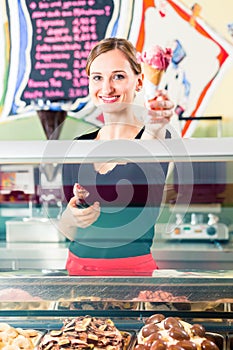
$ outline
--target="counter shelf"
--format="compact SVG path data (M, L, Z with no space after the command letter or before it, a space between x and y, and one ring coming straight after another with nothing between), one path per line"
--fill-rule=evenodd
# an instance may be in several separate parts
M41 276L9 276L5 277L0 275L0 292L5 289L19 288L28 293L33 297L52 302L66 299L75 301L76 297L91 297L109 300L119 300L128 302L147 301L149 300L138 300L139 292L149 290L153 291L162 290L172 293L175 297L184 296L191 302L209 302L219 300L232 298L233 282L231 275L221 277L221 271L218 278L217 273L209 273L209 278L202 276L202 272L196 276L190 277L191 272L183 273L184 277L162 277L163 270L155 277L97 277Z
M0 277L0 294L8 290L12 299L12 293L16 293L15 298L10 300L1 298L0 305L0 317L37 317L56 318L87 314L99 316L122 318L134 318L138 320L156 313L163 313L167 316L178 316L190 319L205 319L224 320L231 323L233 319L233 301L232 297L233 281L230 276L216 277L208 275L212 278L201 277L201 273L196 277L190 277L190 272L183 273L183 277L162 277L162 272L159 272L160 277L99 277L35 276L20 276ZM160 290L163 294L163 300L144 300L140 298L140 292L149 291L156 294ZM174 300L170 299L172 294Z
M181 161L215 161L232 161L233 157L233 138L228 137L218 138L175 138L163 140L134 140L133 142L129 140L96 141L90 140L82 140L82 147L80 147L80 141L77 143L72 140L26 141L0 141L0 164L45 164L50 163L54 164L59 163L76 163L103 162L116 160L116 159L124 161L141 162L150 161L154 162Z

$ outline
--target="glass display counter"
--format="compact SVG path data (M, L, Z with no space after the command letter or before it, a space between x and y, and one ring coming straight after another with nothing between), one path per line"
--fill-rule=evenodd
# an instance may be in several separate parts
M9 143L0 142L0 265L1 269L64 269L67 256L68 241L57 231L58 221L61 214L64 196L61 174L63 164L83 163L88 164L107 162L129 163L136 162L143 167L144 163L169 163L168 175L164 189L163 201L155 227L155 237L151 252L161 269L233 270L233 264L233 160L233 138L208 138L206 139L135 140L131 141L122 140L106 141L81 141L81 143L73 141L13 141ZM132 191L131 184L124 183L125 190L121 191L120 184L116 184L121 194Z
M59 328L65 319L85 315L96 317L111 318L122 329L138 331L148 317L156 313L163 314L167 317L179 317L190 322L203 324L209 332L216 332L224 337L224 349L232 349L233 317L233 194L232 186L233 182L233 138L224 139L204 139L128 142L121 140L110 142L95 142L83 141L81 148L76 142L62 141L49 141L0 143L1 179L1 198L0 287L0 322L7 323L19 327L45 329L46 331ZM156 261L161 262L161 270L155 271L153 277L68 277L64 269L68 243L54 228L61 214L62 202L61 163L89 163L106 161L117 162L167 162L171 164L165 189L162 209L158 221L155 226L155 237L152 251ZM25 189L24 182L33 176L33 183ZM51 229L51 235L47 235L47 229Z
M165 317L175 317L192 324L200 324L204 326L207 333L219 336L222 343L220 349L229 349L232 343L233 325L233 271L217 271L213 272L161 270L153 277L85 277L49 276L45 274L36 275L36 271L21 271L20 275L5 272L0 275L0 323L6 323L16 328L43 330L45 332L61 328L65 320L89 315L91 317L105 319L111 319L120 330L137 333L143 326L146 320L152 315L161 314Z

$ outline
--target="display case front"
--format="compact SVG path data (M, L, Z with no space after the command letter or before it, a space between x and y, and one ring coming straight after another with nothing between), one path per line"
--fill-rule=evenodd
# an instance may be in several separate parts
M177 322L177 318L193 325L198 323L204 326L209 337L215 340L220 350L232 350L233 319L233 288L232 191L233 139L202 139L129 142L124 140L109 142L83 142L82 147L75 142L46 141L40 142L12 142L9 148L0 142L1 219L0 266L0 326L12 333L16 334L12 327L26 330L35 329L39 338L45 334L58 337L55 342L60 342L61 348L69 348L72 339L77 337L74 333L68 341L63 338L69 324L71 328L86 327L86 323L99 322L96 318L109 319L123 332L121 336L135 340L127 343L129 347L140 349L143 344L137 344L141 329L150 317L160 318L159 328L166 324L175 323L179 329L177 337L183 335L182 327ZM62 179L62 168L64 164L86 164L90 166L105 162L122 164L135 162L140 165L156 163L169 164L162 202L154 229L155 234L151 251L159 267L149 278L143 273L133 277L123 276L68 276L66 269L66 262L70 241L58 230L58 223L67 202L64 196L64 185ZM127 182L117 184L122 201L131 191L133 186ZM199 343L193 350L209 350L209 343L201 348ZM49 349L58 348L43 338ZM90 348L95 347L93 338L92 343L81 347ZM141 203L139 198L133 210ZM107 324L101 324L101 328L105 328ZM167 326L166 335L171 326ZM111 343L109 349L115 349ZM178 345L183 349L184 343ZM146 350L151 347L147 343ZM72 187L74 183L67 183ZM38 349L45 349L44 345Z
M122 332L133 338L131 343L132 349L136 346L138 334L149 318L157 316L169 320L181 320L191 325L199 324L205 328L206 334L216 342L220 349L231 349L233 329L233 300L232 295L233 285L232 272L228 271L205 272L192 271L160 270L155 277L108 277L71 277L45 276L33 274L22 276L13 275L13 273L2 273L0 279L0 325L7 324L14 328L33 329L43 334L53 331L54 336L59 336L58 331L69 321L71 323L78 319L83 321L83 317L94 320L110 320Z
M145 164L169 164L163 195L163 201L161 207L156 207L156 202L152 204L159 214L155 223L154 240L151 251L160 269L176 269L229 270L233 269L232 215L233 181L232 175L233 159L233 138L173 139L161 141L157 140L135 140L134 142L125 140L99 141L81 141L81 145L74 141L13 141L8 145L0 141L0 201L0 254L0 265L3 270L20 269L65 270L69 241L58 229L58 223L68 199L64 195L64 186L62 176L63 165L84 164L93 168L93 164L99 164L105 162L123 164L136 162L143 171ZM126 181L113 184L116 188L116 209L112 206L108 209L108 199L103 198L103 206L105 210L119 210L126 207L135 185ZM135 202L129 214L139 209L141 196L133 198ZM88 185L88 175L85 179L93 201L96 191L95 187ZM135 227L139 228L145 221L138 215ZM136 233L129 228L124 236L130 237ZM148 181L153 181L153 172L149 172ZM110 186L103 183L101 190L106 186L106 192ZM151 186L157 187L156 178ZM73 187L74 183L69 183L67 187ZM144 196L143 187L139 195ZM141 183L135 184L140 187Z

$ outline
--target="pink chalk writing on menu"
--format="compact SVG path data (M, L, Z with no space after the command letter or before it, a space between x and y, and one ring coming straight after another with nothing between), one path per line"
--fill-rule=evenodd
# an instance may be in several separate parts
M88 96L88 78L85 71L86 59L93 45L104 37L107 28L112 16L114 5L113 0L107 0L104 2L99 0L51 1L44 1L26 0L28 11L30 16L33 35L32 37L31 56L31 70L27 84L22 94L22 98L29 104L33 100L39 99L62 100L73 100Z

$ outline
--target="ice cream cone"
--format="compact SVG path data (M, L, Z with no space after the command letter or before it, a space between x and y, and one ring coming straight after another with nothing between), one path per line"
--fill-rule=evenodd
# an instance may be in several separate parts
M158 99L158 94L159 87L163 74L166 70L171 61L172 55L172 51L169 47L164 49L157 45L155 45L137 55L138 60L142 65L144 76L145 105L147 106L149 101L153 100Z
M153 84L153 85L158 86L161 80L164 70L159 69L155 67L151 66L146 63L143 64L144 68L144 77Z

